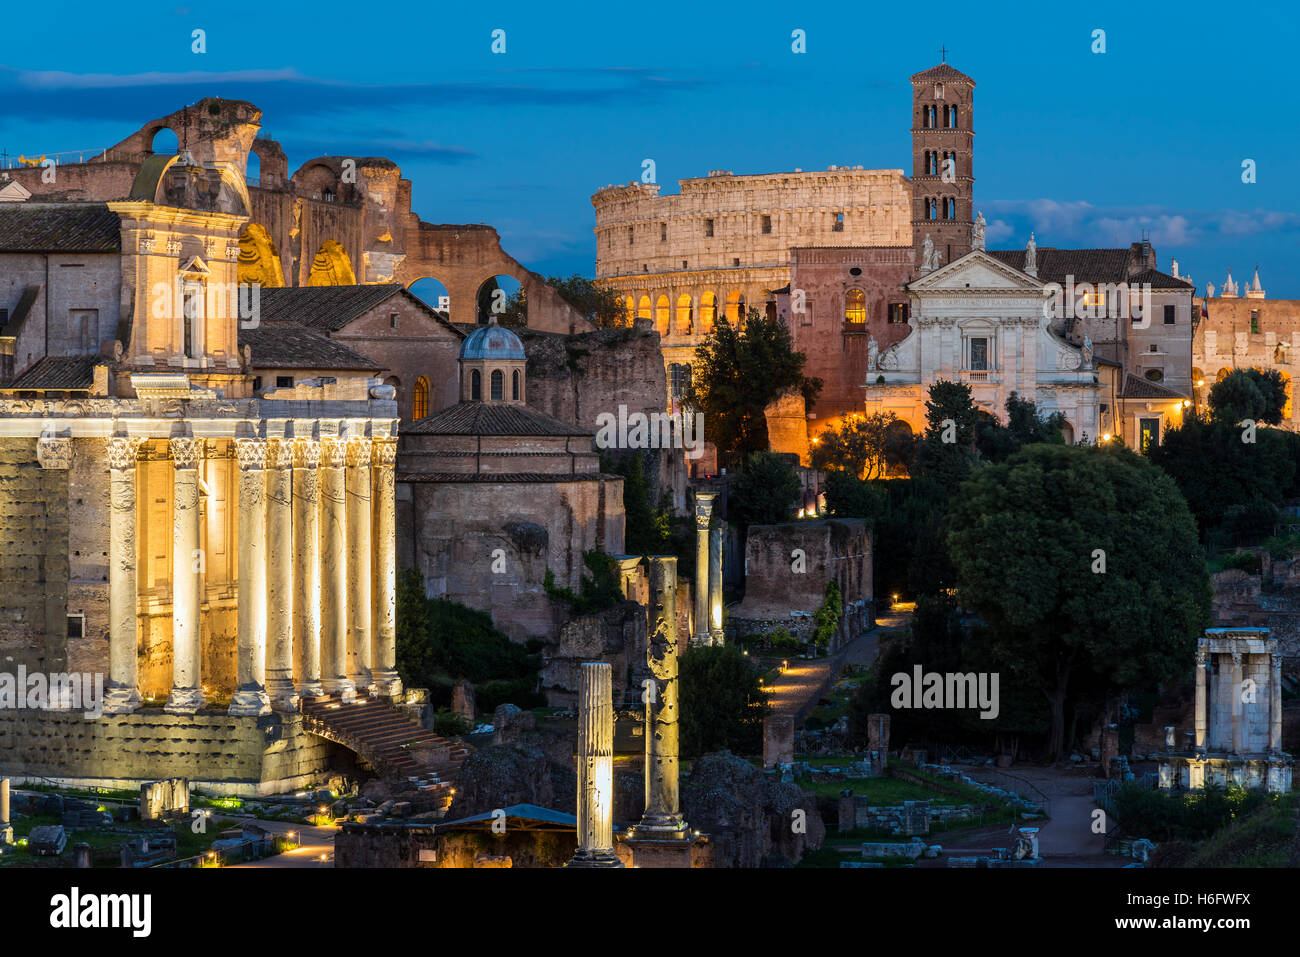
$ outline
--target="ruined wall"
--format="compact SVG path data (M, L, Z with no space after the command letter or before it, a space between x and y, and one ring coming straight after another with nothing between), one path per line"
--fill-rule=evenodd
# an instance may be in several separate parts
M800 392L792 390L780 395L765 407L764 414L767 429L768 447L771 452L797 454L800 464L806 467L810 465L810 449L804 399Z
M543 651L544 666L541 672L542 690L550 707L573 709L577 707L581 668L584 663L600 661L611 664L613 701L621 701L629 689L639 689L641 676L649 677L646 666L647 620L644 607L630 601L597 614L570 619L562 625L556 638L547 644Z
M576 589L584 572L583 551L594 549L621 554L623 546L622 479L601 477L581 481L477 482L400 482L410 493L399 494L398 552L423 574L430 596L446 597L490 613L498 627L515 640L556 634L558 623L543 584L548 567L559 585ZM493 556L501 548L501 561Z
M36 439L0 438L0 669L13 672L19 665L45 672L67 670L66 620L69 565L69 469L44 469L37 460Z
M1258 298L1218 298L1196 300L1198 307L1209 312L1197 327L1192 349L1193 379L1204 384L1196 387L1195 394L1198 406L1203 407L1208 399L1209 391L1220 377L1237 368L1257 368L1261 370L1281 370L1287 382L1289 400L1284 411L1283 426L1294 429L1300 428L1300 405L1295 402L1291 380L1300 361L1300 300L1270 300Z
M274 713L260 718L238 718L220 714L172 715L153 711L87 720L82 714L24 710L0 710L0 772L20 780L38 776L131 789L146 781L172 777L187 777L193 785L230 794L249 796L283 792L307 786L327 772L332 746L325 740L303 732L301 716Z

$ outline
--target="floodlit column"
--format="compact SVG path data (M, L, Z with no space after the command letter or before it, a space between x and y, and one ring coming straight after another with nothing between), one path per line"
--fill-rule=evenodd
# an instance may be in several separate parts
M397 439L386 438L373 440L372 477L373 508L374 602L373 634L374 656L373 682L378 694L387 697L395 697L401 693L402 687L396 668L396 518L395 467L397 451Z
M577 829L578 847L568 867L622 867L613 849L613 753L614 715L612 703L612 669L609 663L584 663L581 668L578 708L577 791Z
M264 470L266 443L259 439L235 439L235 449L239 470L237 546L238 550L238 593L237 688L229 707L229 714L247 716L265 714L271 710L266 688L266 578Z
M1206 690L1206 674L1208 667L1208 655L1204 649L1198 649L1196 656L1195 687L1195 747L1197 751L1204 750L1206 743L1207 709Z
M173 518L172 607L173 685L164 710L171 713L194 713L203 703L200 670L200 571L202 557L199 551L200 531L199 489L197 467L203 451L203 440L185 437L170 439L170 447L173 464Z
M371 571L371 440L353 437L347 443L346 495L348 604L350 615L350 644L353 655L351 676L358 690L372 690Z
M318 443L309 439L297 439L294 444L293 484L294 562L294 644L296 660L300 663L299 690L304 697L322 697L321 670L319 532L318 512L319 504L318 470L320 449Z
M708 596L709 620L709 632L712 644L719 645L725 644L722 618L723 605L722 588L723 584L722 567L722 553L723 531L721 522L714 522L709 531Z
M646 738L646 809L636 832L639 838L655 837L668 838L685 837L687 828L679 809L679 785L678 666L676 622L676 556L649 556L652 611L647 663L654 681L645 696Z
M348 593L346 549L347 537L345 470L346 458L345 444L337 439L321 440L319 540L321 587L321 611L322 684L325 692L338 694L345 700L355 698L355 685L347 672Z
M138 450L144 440L116 437L109 440L110 492L109 577L110 675L104 701L104 712L120 714L134 712L142 704L138 686L137 559L136 463ZM0 827L8 821L7 813L0 813Z
M709 624L708 597L709 547L709 527L715 493L695 491L695 513L697 536L696 563L693 586L694 608L694 629L691 641L692 645L706 645L711 643Z
M292 482L293 447L290 440L272 439L267 442L266 476L267 604L267 693L277 710L296 710L299 700L293 683L293 578L294 552Z
M7 828L10 822L10 779L6 777L0 780L0 829Z
M1231 733L1232 749L1234 754L1242 754L1242 716L1243 679L1242 656L1240 652L1235 651L1231 653L1232 663L1231 681L1232 703L1231 717L1232 723Z
M1282 707L1281 694L1282 672L1282 657L1280 653L1275 652L1270 655L1271 668L1269 693L1270 697L1269 713L1270 722L1269 750L1273 753L1281 752L1282 742Z

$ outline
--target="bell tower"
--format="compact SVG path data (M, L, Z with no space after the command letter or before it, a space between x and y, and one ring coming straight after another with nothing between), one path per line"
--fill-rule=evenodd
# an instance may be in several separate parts
M922 246L928 234L932 242L937 265L946 264L970 251L973 214L973 92L975 81L945 62L912 76L913 202L912 229L917 269L921 266Z

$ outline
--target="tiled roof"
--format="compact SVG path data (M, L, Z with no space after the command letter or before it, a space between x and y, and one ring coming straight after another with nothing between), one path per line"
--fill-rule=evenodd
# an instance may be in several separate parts
M914 81L921 80L945 80L949 79L965 81L974 85L974 80L945 62L912 75L910 79Z
M365 312L395 295L405 295L431 316L445 322L437 313L399 284L374 284L366 285L284 287L265 287L260 290L260 317L263 321L290 322L328 331L338 331Z
M1123 387L1120 393L1120 398L1148 398L1173 400L1187 398L1181 394L1162 385L1129 373L1125 378Z
M281 322L270 323L262 322L255 328L240 328L239 333L239 346L251 346L253 368L262 369L291 368L303 369L379 371L382 367L372 359L332 340L322 332L295 323Z
M466 401L449 407L418 421L404 431L408 434L444 435L490 435L513 436L548 435L593 436L592 432L526 407L501 403Z
M1169 275L1154 269L1149 269L1128 278L1128 284L1133 285L1148 284L1154 289L1176 289L1193 290L1193 284L1183 279Z
M1100 249L1063 249L1039 246L1036 253L1037 276L1041 281L1064 283L1072 276L1075 282L1100 282L1117 283L1126 280L1130 254L1130 248ZM1024 271L1026 249L1011 250L987 250L990 255L1018 270Z
M14 379L11 385L5 388L16 390L85 390L93 386L94 376L93 370L97 360L90 357L60 357L46 356Z
M116 252L120 250L120 219L104 203L43 203L23 202L0 204L0 252Z
M611 479L620 477L597 472L563 473L465 473L412 471L398 473L397 480L404 482L457 483L510 484L565 483L595 481L602 478Z

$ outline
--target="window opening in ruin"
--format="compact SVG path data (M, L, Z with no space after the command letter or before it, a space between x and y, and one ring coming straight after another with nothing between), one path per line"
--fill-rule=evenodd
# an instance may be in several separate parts
M770 234L772 231L772 221L770 215L763 215L761 223L762 234Z
M710 237L714 236L714 219L705 219L705 236Z

